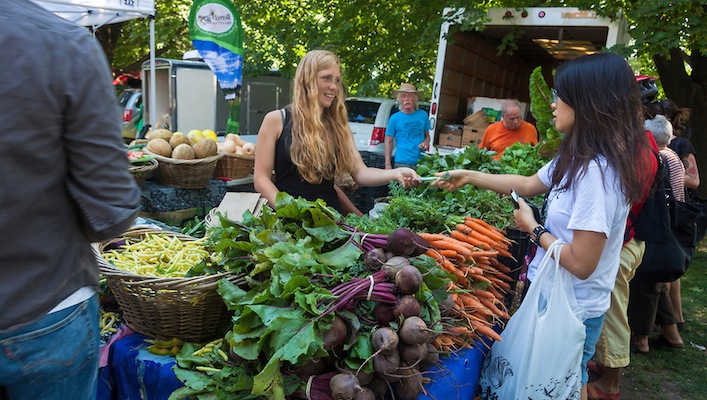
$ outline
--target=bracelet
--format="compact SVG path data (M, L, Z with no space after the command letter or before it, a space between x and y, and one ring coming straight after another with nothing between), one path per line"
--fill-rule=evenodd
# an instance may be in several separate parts
M531 242L537 246L540 247L540 237L545 233L549 233L549 231L542 225L538 225L533 231L533 236L535 237L534 241L531 237Z

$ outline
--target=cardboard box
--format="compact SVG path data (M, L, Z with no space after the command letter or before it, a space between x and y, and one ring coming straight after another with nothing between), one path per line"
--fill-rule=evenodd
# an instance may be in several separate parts
M438 146L461 147L462 136L463 132L462 126L458 125L444 125L439 135L439 141Z
M444 133L439 136L439 146L456 147L461 147L462 137L462 133Z
M484 133L488 124L485 124L480 127L468 125L464 126L461 142L461 147L470 146L477 146L482 141Z
M500 120L500 115L502 104L507 99L499 99L484 97L471 97L467 99L467 115L471 115L481 110L485 109L487 115L493 114L495 121ZM527 114L528 107L528 103L521 102L521 117L524 121Z
M467 116L463 121L465 125L474 125L481 121L482 122L488 123L489 121L488 117L484 110L480 110L478 111L473 113Z
M220 222L216 212L231 220L239 222L243 221L243 212L250 211L256 216L260 215L262 208L265 204L266 200L259 193L243 192L227 192L219 206L213 212L212 217L208 222L209 227L219 224Z

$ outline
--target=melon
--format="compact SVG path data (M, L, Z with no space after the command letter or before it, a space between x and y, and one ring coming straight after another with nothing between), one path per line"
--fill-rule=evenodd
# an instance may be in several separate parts
M172 148L170 144L165 139L157 138L158 139L153 139L148 142L145 148L150 152L164 157L171 157L172 153Z
M172 132L167 129L162 128L151 131L149 137L150 140L160 138L169 141L172 136Z
M183 144L187 144L191 145L191 141L190 140L186 135L182 134L175 134L169 139L169 143L173 149L177 147L178 145Z
M195 154L195 158L204 158L216 155L218 151L218 147L215 141L211 140L201 140L192 146Z
M195 154L194 150L191 145L187 144L179 144L172 152L172 158L176 159L187 160L192 160L195 158Z

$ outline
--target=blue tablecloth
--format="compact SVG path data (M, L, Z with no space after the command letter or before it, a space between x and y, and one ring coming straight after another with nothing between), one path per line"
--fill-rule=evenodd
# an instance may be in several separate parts
M168 356L157 356L147 350L148 343L144 343L145 335L133 334L116 341L111 348L109 364L100 371L98 394L98 400L166 400L172 392L183 385L175 376L172 368L176 359ZM477 342L474 348L463 350L448 358L442 358L439 366L433 367L424 374L432 380L425 388L427 395L423 394L418 397L422 400L472 400L479 375L482 362L487 352L485 343Z
M99 376L98 399L103 400L117 399L124 400L166 400L172 392L183 385L176 377L172 369L175 362L175 357L153 355L147 349L148 343L144 342L145 336L138 334L133 334L116 341L111 347L108 365L101 370Z

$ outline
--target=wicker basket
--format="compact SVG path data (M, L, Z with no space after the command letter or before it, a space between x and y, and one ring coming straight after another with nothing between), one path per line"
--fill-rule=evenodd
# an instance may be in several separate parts
M145 145L150 141L147 139L135 139L129 143L128 146L133 146L138 145L140 144Z
M137 332L152 337L164 339L178 338L184 341L201 342L212 340L223 334L219 329L224 322L228 323L230 316L221 297L216 291L219 280L226 279L237 284L241 282L243 275L228 273L187 278L159 278L142 276L121 270L106 261L101 255L108 246L122 240L131 241L139 241L149 233L161 233L187 241L197 239L179 233L146 228L133 228L118 238L94 245L94 249L101 273L105 276L107 282L120 307L127 325Z
M249 156L229 153L224 155L218 162L214 172L213 176L219 178L227 178L238 179L243 178L252 173L254 165L254 156Z
M156 172L156 180L163 185L188 189L202 189L207 187L212 176L218 161L223 155L222 153L212 156L204 158L192 160L183 160L160 156L145 149L146 153L154 156L159 162Z
M139 165L133 165L129 167L129 171L133 176L138 186L142 186L145 180L151 176L152 176L155 171L158 167L158 162L155 158L145 164Z

